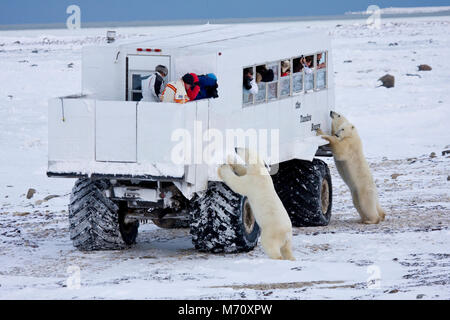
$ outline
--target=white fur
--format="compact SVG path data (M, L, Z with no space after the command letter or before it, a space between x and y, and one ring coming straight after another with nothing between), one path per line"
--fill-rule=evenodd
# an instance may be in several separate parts
M227 164L220 167L218 171L219 177L235 192L247 197L249 201L256 221L261 229L261 243L264 250L271 259L288 260L295 260L291 251L292 233L292 225L289 217L281 201L276 193L272 180L264 164L255 152L250 151L246 149L237 149L238 154L245 162L246 166L234 163L233 159L229 158Z
M355 127L344 117L332 111L331 115L332 119L332 136L324 135L322 131L318 129L318 134L322 135L323 138L329 141L333 154L338 172L351 191L353 203L361 218L363 223L368 224L377 224L385 219L385 212L380 206L376 187L371 174L369 166L363 154L362 142Z

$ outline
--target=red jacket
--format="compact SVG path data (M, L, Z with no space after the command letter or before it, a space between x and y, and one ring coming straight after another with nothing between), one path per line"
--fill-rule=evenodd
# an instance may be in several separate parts
M191 86L191 88L187 90L187 92L188 96L191 101L195 100L200 91L199 80L198 76L194 73L189 73L193 76L194 80L194 86Z

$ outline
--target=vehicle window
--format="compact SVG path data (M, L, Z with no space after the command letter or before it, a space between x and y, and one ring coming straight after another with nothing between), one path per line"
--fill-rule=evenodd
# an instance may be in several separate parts
M266 84L265 82L262 82L258 83L258 93L255 98L255 103L260 103L265 102L266 98Z
M271 81L277 81L279 77L279 67L278 63L271 63L273 64L268 64L267 67L268 70L272 70L273 76L273 80Z
M150 75L152 71L131 71L130 74L130 81L129 86L128 99L131 101L140 101L142 98L142 78Z
M244 76L243 105L262 103L291 96L294 93L298 93L304 91L319 90L327 88L327 62L328 56L326 51L311 55L303 55L289 59L285 59L274 62L248 67L243 69ZM254 85L250 86L250 80L252 80ZM245 91L245 87L250 88Z
M256 67L256 79L257 83L264 82L269 82L276 81L278 78L278 72L277 65L273 66L261 65L257 66Z
M277 63L259 65L255 67L256 73L256 81L258 85L258 92L255 99L255 103L261 103L270 100L276 99L278 95L278 84L277 82L279 74L279 69Z
M289 76L285 76L280 79L280 97L286 97L290 95L290 91L291 77Z
M133 74L132 79L132 90L135 91L141 91L142 89L141 78L141 74Z
M325 52L321 52L323 53L319 53L316 55L317 71L316 81L317 81L316 85L316 89L322 89L326 88L327 84L326 82L327 80L327 53Z
M314 55L309 55L311 56L302 57L301 62L303 67L304 77L304 82L305 82L304 86L304 90L306 91L313 90L314 88Z
M320 69L326 68L326 52L321 52L323 53L319 53L316 55L317 67L318 71Z
M293 67L292 69L293 73L297 73L302 71L303 67L300 61L301 61L301 60L303 56L296 58L293 59Z
M291 72L291 64L290 60L282 60L280 63L280 67L281 73L280 71L281 77L281 78L289 76Z
M291 61L289 60L284 60L280 61L280 78L279 82L280 90L280 97L286 97L290 95L290 85L291 81L290 77L291 73Z
M246 104L252 104L253 102L253 94L252 94L248 91L247 90L243 90L243 103Z
M293 88L293 92L301 92L303 89L303 66L300 61L302 57L298 57L293 59L293 74L292 78Z
M244 68L243 73L243 103L244 105L253 104L254 99L254 95L256 83L254 76L254 68L252 67L247 67L249 68Z
M276 80L275 82L269 83L268 86L268 100L274 100L278 98L278 83Z
M276 63L272 63L267 65L267 69L269 74L273 74L273 78L271 82L269 83L268 84L268 95L267 93L268 100L274 100L278 98L278 82L280 69L279 64L277 61Z

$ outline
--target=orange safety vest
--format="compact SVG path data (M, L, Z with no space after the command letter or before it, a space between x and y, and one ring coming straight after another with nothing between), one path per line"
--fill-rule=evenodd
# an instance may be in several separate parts
M161 95L161 101L164 102L179 103L183 104L189 101L189 98L186 91L184 86L184 82L180 79L179 81L173 82L168 83L166 87Z

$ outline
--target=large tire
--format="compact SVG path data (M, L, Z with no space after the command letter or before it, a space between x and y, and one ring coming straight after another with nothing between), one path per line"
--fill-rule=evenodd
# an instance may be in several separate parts
M75 247L82 251L105 250L112 250L123 249L135 242L137 236L139 223L138 221L129 224L125 224L124 219L127 209L125 204L116 204L103 193L110 188L110 183L106 180L93 180L85 178L77 180L71 194L69 209L70 237Z
M247 198L235 193L221 182L214 182L210 184L208 189L204 195L193 200L191 211L191 228L192 242L197 250L205 252L222 253L220 252L228 253L247 252L252 250L256 247L260 233L260 229L253 216L249 202Z
M124 242L128 246L135 244L138 233L138 229L140 224L138 220L137 220L133 222L125 223L125 216L128 212L129 210L126 202L122 201L118 203L115 203L118 205L119 209L118 213L119 217L119 227L120 233Z
M293 226L297 227L320 226L325 226L329 224L331 218L332 204L332 186L331 175L327 164L315 158L312 162L299 160L293 160L280 164L278 173L273 176L274 185L277 192L291 219Z

